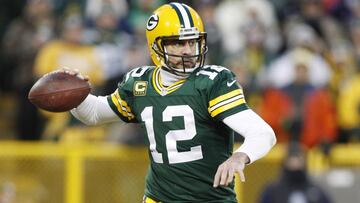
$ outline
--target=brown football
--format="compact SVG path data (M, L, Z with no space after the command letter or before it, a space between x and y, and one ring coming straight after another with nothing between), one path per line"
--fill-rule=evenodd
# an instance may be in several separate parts
M61 112L68 111L78 106L87 96L90 92L91 88L88 82L81 79L76 76L65 73L63 72L55 71L45 75L38 80L33 86L29 92L28 97L31 103L40 108L48 111L55 112Z

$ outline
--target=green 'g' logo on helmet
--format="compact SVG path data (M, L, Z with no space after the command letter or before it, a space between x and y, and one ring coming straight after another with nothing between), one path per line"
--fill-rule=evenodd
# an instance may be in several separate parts
M159 18L158 15L154 14L151 16L150 16L147 22L147 30L151 31L152 30L158 25Z

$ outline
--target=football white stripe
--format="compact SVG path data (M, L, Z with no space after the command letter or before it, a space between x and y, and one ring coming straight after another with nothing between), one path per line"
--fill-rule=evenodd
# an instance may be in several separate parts
M126 106L125 108L122 104L122 100L121 99L117 99L117 100L120 105L120 107L122 110L123 111L129 116L133 116L133 114L132 113L127 111Z
M183 84L184 83L180 83L172 87L168 88L168 91L170 91L177 88Z
M184 7L179 3L173 3L173 5L175 5L179 10L181 14L184 21L184 26L185 28L189 28L191 27L190 22L189 16L188 15Z
M155 75L155 83L158 89L161 90L161 89L160 80L159 82L160 78L159 80L160 76L160 69L157 69Z
M244 98L244 95L241 94L226 100L218 103L212 107L210 109L211 112L217 108L224 105L232 102L239 99Z

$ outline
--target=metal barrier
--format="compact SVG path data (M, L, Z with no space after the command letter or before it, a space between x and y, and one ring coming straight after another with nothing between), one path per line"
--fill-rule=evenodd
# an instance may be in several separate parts
M81 144L71 145L67 144L45 143L40 142L36 143L0 142L0 203L2 198L10 199L9 202L44 203L63 203L120 202L140 202L143 196L144 180L148 162L146 149L142 147L128 147L109 144Z
M0 202L5 199L9 202L40 203L101 203L105 202L116 203L132 203L141 202L144 187L144 183L148 162L147 148L143 147L129 147L106 143L74 144L47 143L41 142L32 143L12 142L0 142ZM284 146L278 144L266 157L249 166L245 169L246 183L241 183L236 178L236 186L239 202L255 203L264 185L269 181L277 177L280 167L280 163L285 154L286 150ZM333 164L360 165L360 147L356 145L351 147L347 146L336 146L332 152L330 159L325 160L320 151L316 149L309 152L309 169L318 172L328 169Z

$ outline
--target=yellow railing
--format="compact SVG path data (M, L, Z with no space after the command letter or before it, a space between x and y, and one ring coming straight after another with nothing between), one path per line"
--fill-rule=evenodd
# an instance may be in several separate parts
M22 188L16 190L14 196L15 202L21 202L22 199L27 199L27 202L57 202L76 203L93 202L91 199L99 199L95 202L132 202L132 198L140 201L142 197L144 184L142 183L145 175L148 161L145 147L129 147L110 144L78 144L74 145L38 142L34 143L8 142L0 142L0 188L10 182L13 185L26 185L30 188L38 185L42 185L42 189L48 191L43 197L33 196ZM86 183L92 184L90 188L96 185L96 180L107 174L96 174L97 169L105 171L113 172L119 168L119 165L113 168L107 162L119 163L125 167L131 166L134 168L125 168L123 173L124 179L129 179L126 175L126 170L131 171L134 179L141 183L135 188L131 190L139 197L131 197L127 195L118 194L119 200L112 199L112 197L104 197L110 199L102 201L96 196L101 196L101 194L95 194L86 188ZM109 190L116 186L112 183L108 183ZM103 169L102 161L107 169ZM0 196L4 193L0 189ZM36 171L31 169L36 167ZM94 161L99 163L92 164ZM107 188L101 188L105 191ZM57 176L61 178L53 178ZM90 167L86 168L88 164Z
M147 151L145 147L129 147L106 143L78 144L65 144L38 142L34 143L10 142L0 142L0 197L6 196L16 202L25 202L48 203L93 203L112 202L117 203L140 202L143 194L144 183L148 162ZM247 167L245 171L246 183L241 183L236 178L236 186L239 202L256 202L260 192L265 184L277 177L280 167L280 163L286 152L286 148L278 144L266 157ZM310 171L320 172L334 165L360 165L360 145L340 145L333 148L329 158L324 157L320 150L315 149L308 152L308 164Z

